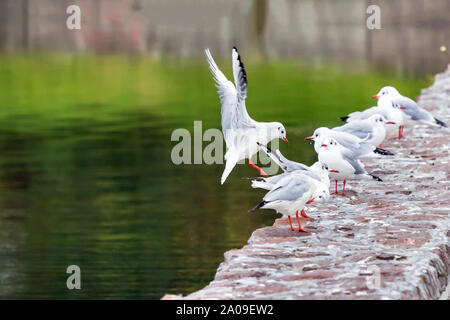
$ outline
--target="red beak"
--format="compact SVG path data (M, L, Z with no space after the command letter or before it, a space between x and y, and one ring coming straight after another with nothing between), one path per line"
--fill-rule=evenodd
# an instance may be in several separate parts
M405 109L405 107L400 106L399 108L401 109Z
M389 121L387 122L385 123L387 124L395 124L395 122Z
M284 142L288 143L288 139L285 137L282 138Z
M306 203L309 204L313 202L314 202L314 198L313 198Z
M329 172L338 173L340 172L337 170L332 169L330 170L329 171Z
M306 136L305 140L313 140L315 139L311 136L307 137Z
M327 145L325 144L320 145L323 147L327 147Z
M373 99L377 99L380 97L377 95L373 95L372 97Z

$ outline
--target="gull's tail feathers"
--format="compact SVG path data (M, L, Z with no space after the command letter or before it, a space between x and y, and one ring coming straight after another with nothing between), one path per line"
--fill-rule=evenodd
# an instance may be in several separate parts
M268 202L266 201L262 201L262 202L250 209L249 212L252 211L253 211L260 208L264 207Z
M221 178L221 184L223 185L229 175L239 160L238 157L237 153L227 152L228 156L226 158L226 162L224 171Z
M438 119L434 117L434 119L437 125L438 124L439 126L446 127L447 127L447 124Z
M384 181L380 178L374 175L370 174L368 175L370 176L375 180L381 182L382 182Z
M384 155L389 155L391 156L395 154L387 150L380 148L377 147L373 152L377 154Z

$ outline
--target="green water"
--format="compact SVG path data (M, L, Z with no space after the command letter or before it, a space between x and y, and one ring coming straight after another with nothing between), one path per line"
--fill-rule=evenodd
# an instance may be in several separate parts
M20 56L0 55L0 298L54 299L99 298L159 298L166 293L188 293L200 289L211 281L225 251L243 246L254 229L271 224L277 216L271 211L247 212L265 193L261 190L252 190L242 176L255 176L256 171L245 165L238 165L223 187L218 184L224 165L173 165L170 158L171 148L177 143L169 141L174 128L193 130L193 120L203 120L203 129L221 126L218 97L204 61L153 61L147 56L80 56L35 54ZM290 145L281 145L281 151L292 159L309 164L315 161L315 153L302 139L317 126L338 124L337 118L355 109L373 105L369 97L385 84L393 85L406 95L416 96L421 88L430 84L430 78L410 79L398 77L389 71L358 71L334 65L319 68L295 61L246 63L249 82L248 111L258 121L282 121L286 126ZM81 290L68 290L66 268L73 263L81 268ZM231 76L230 61L218 61L226 75Z

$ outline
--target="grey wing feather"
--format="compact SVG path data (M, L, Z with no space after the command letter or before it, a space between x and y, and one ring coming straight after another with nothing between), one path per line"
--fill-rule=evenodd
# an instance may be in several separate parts
M394 102L399 104L399 105L405 109L400 110L407 115L410 119L415 120L421 120L430 121L434 122L434 119L432 115L427 111L419 107L416 102L411 99L407 97L402 96L398 96L393 99Z
M298 162L292 161L284 157L279 150L276 150L275 152L280 160L280 161L285 168L287 168L283 171L290 172L291 172L299 170L303 170L308 171L309 169L309 167L303 164Z
M289 160L285 157L283 156L279 150L275 150L273 153L272 149L271 149L266 146L262 144L258 143L258 144L265 153L285 172L292 172L298 170L306 170L310 169L307 166L297 162Z
M360 162L356 159L350 150L344 150L341 150L341 152L343 159L350 163L350 164L355 170L354 174L361 174L366 173L366 171L362 166Z
M351 122L342 126L333 128L332 130L346 132L356 136L362 139L372 138L372 130L367 126L362 123L358 122Z
M236 85L238 101L237 102L237 108L238 118L241 127L254 127L254 120L251 119L246 109L245 100L247 96L247 87L248 83L247 76L244 65L238 52L236 47L233 47L232 54L232 63L234 79Z
M279 181L272 190L268 192L264 198L265 201L270 201L285 200L292 201L297 199L301 197L310 190L311 185L309 181L299 176L294 177L288 176Z
M345 135L341 135L337 134L335 138L339 144L348 149L353 151L356 157L357 157L368 154L368 153L372 152L375 148L371 145L367 143L363 140L357 141L359 139L355 136L353 140L353 136L352 134L349 138Z
M348 115L349 119L353 120L358 119L366 119L372 115L377 113L377 106L373 106L375 107L372 107L362 111L358 111L351 113Z
M300 171L304 174L318 181L322 181L321 180L320 176L313 172L308 170L304 171Z

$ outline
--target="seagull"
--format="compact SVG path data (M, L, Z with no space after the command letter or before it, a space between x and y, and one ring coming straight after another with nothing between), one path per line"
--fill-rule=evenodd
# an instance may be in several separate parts
M325 184L329 187L328 166L325 164L321 163L317 161L312 166L307 166L301 163L289 160L281 154L279 150L272 151L269 147L258 143L261 149L282 169L284 173L290 173L298 170L302 170L304 174ZM278 178L276 177L280 177L284 174L274 176L267 178L250 178L252 181L252 187L257 188L261 188L269 190L268 185L263 186L265 185L260 182L268 183L273 185Z
M247 76L239 54L235 46L233 47L232 54L232 63L234 79L236 86L230 81L225 76L217 66L208 48L205 51L210 70L216 83L221 103L222 131L226 142L227 150L225 157L226 163L224 171L221 178L222 185L238 161L248 158L250 166L256 168L262 175L266 175L264 171L251 162L251 157L260 150L256 142L267 144L274 139L278 138L283 139L287 144L286 129L280 122L257 122L250 117L246 109L245 102L247 95Z
M333 128L332 130L337 131L346 132L358 137L361 139L366 139L366 141L374 146L378 146L382 148L381 144L384 140L386 135L386 130L383 123L392 124L396 124L391 121L387 121L381 114L375 114L364 120L355 120L346 124L345 125Z
M390 86L386 86L381 89L377 94L372 96L374 98L380 98L385 95L389 95L394 103L396 103L399 105L404 117L404 124L408 124L408 122L414 121L418 121L429 124L434 126L438 126L447 127L447 124L443 122L435 117L429 112L421 107L413 100L400 94L394 87ZM404 125L399 126L402 134Z
M322 142L326 137L331 137L335 139L344 147L348 149L353 153L355 158L366 156L387 155L393 155L393 153L387 150L376 147L366 141L369 135L364 140L354 135L347 132L332 130L326 127L320 127L315 130L312 136L306 137L305 140L314 141L314 148L317 154L319 153Z
M333 169L328 171L330 171L330 178L335 180L336 183L335 188L335 195L338 195L337 188L337 184L338 180L343 180L343 185L342 196L345 196L345 188L346 180L352 178L370 178L378 181L382 181L380 178L368 173L364 168L363 164L359 160L355 158L351 151L343 147L333 138L328 137L323 140L318 157L320 161L326 163Z
M299 210L303 210L306 204L315 201L322 201L328 199L329 195L329 190L323 183L306 175L301 171L295 171L288 174L278 181L268 193L264 196L263 201L251 209L250 211L257 209L273 209L280 213L284 216L288 216L290 227L292 231L296 231L309 232L300 226L300 220L298 214ZM298 224L298 229L294 229L290 216L295 213Z
M317 180L329 186L328 169L327 165L323 164L318 161L311 166L307 166L301 163L289 160L281 154L280 150L271 151L273 150L268 147L259 143L258 144L261 149L282 169L284 173L274 176L266 178L259 177L257 178L246 178L257 184L252 183L252 187L257 188L261 188L265 189L270 190L272 185L276 182L285 174L300 170L305 174L312 178ZM255 182L264 182L264 184L259 184Z
M276 163L281 167L284 173L269 177L246 178L252 181L252 188L259 188L268 190L272 190L275 185L282 179L290 174L298 172L323 183L328 189L330 185L328 166L318 161L309 167L303 164L289 160L283 156L279 150L272 151L271 149L264 145L260 145L261 149ZM310 218L302 208L301 211L301 217Z
M374 106L363 111L359 111L351 113L347 116L339 118L345 122L350 122L356 120L362 120L366 119L375 114L379 114L386 118L391 120L395 124L394 126L390 125L385 122L386 136L388 137L395 136L398 129L398 139L402 138L401 126L403 128L403 115L399 104L392 101L392 97L389 95L384 95L379 98L376 106Z

